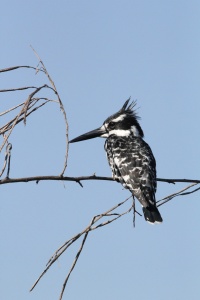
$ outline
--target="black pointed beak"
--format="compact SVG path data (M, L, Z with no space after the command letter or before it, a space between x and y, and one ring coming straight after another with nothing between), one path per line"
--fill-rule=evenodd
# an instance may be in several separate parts
M102 136L105 134L106 134L106 132L103 126L101 127L96 129L84 134L77 137L69 141L69 143L72 143L81 141L90 139Z

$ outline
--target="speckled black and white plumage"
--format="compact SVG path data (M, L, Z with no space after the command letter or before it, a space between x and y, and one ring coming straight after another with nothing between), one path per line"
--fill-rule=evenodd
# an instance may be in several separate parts
M107 154L107 158L113 174L113 178L118 181L122 184L124 188L129 189L132 194L137 198L143 207L144 216L146 220L152 223L157 222L162 222L162 219L158 210L156 206L155 194L157 185L156 178L156 162L154 158L153 154L149 146L142 138L131 135L126 137L119 137L114 135L110 135L107 139L105 143L105 149Z
M138 199L142 206L145 219L151 223L162 222L162 218L156 206L156 201L155 196L157 184L156 177L156 162L150 146L143 140L143 131L138 121L139 118L133 108L137 104L134 102L127 107L129 100L128 99L120 111L108 118L104 123L104 125L108 133L104 148L107 154L107 158L113 174L113 178L121 183L125 189L129 189L133 196L134 196Z
M134 108L137 102L133 102L129 105L129 98L118 112L107 118L101 127L80 136L70 141L71 143L89 139L96 137L102 137L106 138L105 146L108 162L111 168L114 179L118 181L138 199L142 206L145 219L151 223L162 222L162 218L156 206L155 194L157 185L156 178L156 162L150 147L143 139L144 133L139 123L139 119Z

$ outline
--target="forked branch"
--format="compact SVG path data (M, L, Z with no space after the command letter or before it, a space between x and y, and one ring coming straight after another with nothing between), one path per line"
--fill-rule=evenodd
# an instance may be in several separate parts
M31 69L37 72L35 73L41 72L46 75L46 77L51 85L49 85L46 83L38 87L33 85L29 86L25 86L14 88L1 89L0 93L7 93L12 92L33 90L26 98L23 102L0 113L0 116L3 116L20 108L21 108L14 118L13 117L6 123L0 128L0 134L4 136L4 139L0 147L0 152L8 142L9 138L13 131L16 125L23 121L25 125L28 117L46 104L51 102L58 103L62 112L64 117L65 127L66 144L65 157L62 172L61 170L60 176L63 176L67 166L68 148L68 124L65 110L55 84L48 72L43 62L35 50L32 48L39 61L38 66L34 67L26 65L22 65L1 69L0 73L4 73L21 69ZM57 100L51 99L44 97L40 97L39 94L43 89L48 89L52 91L56 96ZM4 168L3 166L2 172Z
M79 240L83 236L79 249L76 254L75 258L67 275L64 281L59 298L59 300L62 300L63 295L70 276L77 262L84 247L86 240L88 237L89 232L97 229L107 225L113 222L129 213L133 210L133 219L135 223L135 213L142 215L135 210L135 206L132 202L130 207L124 211L125 212L120 213L116 211L119 207L126 203L132 196L130 197L119 203L110 209L103 213L99 215L93 217L89 225L85 229L74 236L65 242L62 246L58 248L48 261L44 270L33 285L30 290L31 291L33 290L41 279L46 273L49 269L67 249L74 243ZM183 196L194 192L200 189L200 186L194 190L186 192L185 191L190 189L200 183L194 183L189 185L175 193L169 195L160 200L157 201L158 205L156 206L160 206L178 196ZM104 218L109 218L109 219L98 224L95 224Z

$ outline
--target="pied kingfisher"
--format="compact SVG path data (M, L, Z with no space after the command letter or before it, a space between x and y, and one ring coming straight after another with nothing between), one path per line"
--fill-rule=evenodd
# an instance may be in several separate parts
M135 110L133 110L136 104L134 101L129 105L130 97L118 112L109 117L104 121L103 125L99 128L84 134L70 141L71 143L98 137L102 137L106 138L105 145L105 150L107 154L107 159L112 171L113 179L119 182L127 189L138 199L142 206L145 220L151 223L162 222L162 218L156 206L155 194L157 185L156 178L156 162L150 147L143 139L144 136L143 131L138 121L139 118Z

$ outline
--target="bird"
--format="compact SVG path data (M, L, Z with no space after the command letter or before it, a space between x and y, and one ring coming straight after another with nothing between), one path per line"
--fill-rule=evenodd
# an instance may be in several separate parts
M130 191L134 199L135 196L142 206L142 208L145 220L151 223L161 223L163 220L159 211L156 205L156 200L155 195L157 187L156 174L156 161L149 145L144 140L144 134L139 122L140 117L139 117L135 108L137 102L135 101L130 102L130 98L128 98L120 110L106 119L101 127L81 135L69 141L71 143L82 141L98 137L106 138L104 148L107 155L107 159L111 169L113 179L122 184L122 186Z

